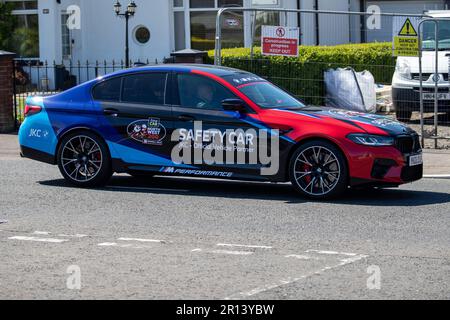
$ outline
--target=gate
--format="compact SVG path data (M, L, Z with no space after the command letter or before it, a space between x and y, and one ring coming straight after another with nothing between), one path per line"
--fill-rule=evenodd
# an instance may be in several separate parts
M424 92L429 91L425 82L429 83L428 77L434 78L435 72L422 72L422 68L417 65L423 62L422 58L414 58L414 70L407 68L407 81L411 82L409 90L397 90L395 76L402 75L404 65L398 65L398 57L393 57L392 44L394 19L397 17L408 18L412 17L427 20L427 15L373 12L322 11L273 8L229 8L221 8L217 14L214 59L214 64L233 67L254 73L273 82L309 104L327 105L329 99L324 75L329 69L346 68L350 67L357 72L368 70L374 77L377 88L377 112L405 122L422 136L422 145L427 148L450 147L450 141L444 139L450 127L449 119L450 114L441 109L428 108L430 101L424 101ZM300 27L300 48L304 55L298 59L278 57L274 59L261 54L255 42L259 36L261 24L269 25L272 23L262 23L259 15L276 13L280 17L274 22L287 27ZM251 48L244 54L232 55L232 49L223 48L222 33L224 13L231 12L242 12L249 15L251 34ZM348 59L344 56L351 44L362 46L359 50L365 50L363 45L372 45L374 49L368 49L374 56L381 55L375 59L368 58L361 62L353 56ZM440 73L438 94L443 90L449 93L448 97L450 106L449 75L448 70ZM315 52L311 54L318 46L325 51L342 50L343 54L324 54L320 57ZM450 27L448 40L450 44Z
M419 24L419 30L418 34L419 42L419 67L420 89L420 120L422 144L425 144L425 139L431 139L435 149L439 147L439 141L446 141L440 144L447 147L450 140L450 88L449 84L450 54L450 45L440 43L450 39L450 18L428 18L422 20ZM434 64L431 77L428 76L429 72L424 72L424 67L430 71L428 63L424 66L424 50L431 50L432 48L434 56ZM427 85L425 80L432 80L432 84ZM432 43L427 43L434 40L434 47ZM428 26L428 30L423 29ZM442 70L443 65L446 70Z

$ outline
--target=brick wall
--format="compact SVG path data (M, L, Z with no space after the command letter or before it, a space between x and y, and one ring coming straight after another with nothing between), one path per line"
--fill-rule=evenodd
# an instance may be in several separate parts
M13 108L14 108L13 101L13 65L12 60L15 55L11 53L5 52L0 51L0 133L5 133L13 131L15 122Z

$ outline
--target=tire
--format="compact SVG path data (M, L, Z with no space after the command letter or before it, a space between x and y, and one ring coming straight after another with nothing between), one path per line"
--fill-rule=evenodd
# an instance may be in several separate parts
M397 120L401 122L405 122L405 123L410 121L412 116L412 111L408 110L400 109L402 108L397 108L396 111L396 116Z
M57 161L59 169L66 181L75 186L80 187L98 187L103 186L108 182L112 175L111 162L109 151L103 139L88 131L78 131L64 136L61 141L57 156Z
M347 190L348 186L348 166L344 155L336 146L328 142L320 140L313 140L302 145L295 151L291 158L289 169L291 183L297 192L304 196L314 199L321 200L337 197Z

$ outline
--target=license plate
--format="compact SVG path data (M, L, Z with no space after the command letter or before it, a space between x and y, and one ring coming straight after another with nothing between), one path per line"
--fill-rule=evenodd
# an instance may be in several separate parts
M423 164L423 158L422 154L418 154L420 155L414 155L409 157L409 166L411 167Z
M424 93L422 94L423 100L435 100L435 93ZM438 93L437 98L438 96L438 100L450 100L450 93Z

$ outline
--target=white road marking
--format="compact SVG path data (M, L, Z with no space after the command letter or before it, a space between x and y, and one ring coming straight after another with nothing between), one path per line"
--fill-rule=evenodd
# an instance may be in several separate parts
M38 235L48 235L52 234L50 232L42 231L37 231L33 232L33 234Z
M312 258L311 256L303 255L298 255L292 254L294 255L286 255L285 258L294 258L302 260L303 260L318 259L316 258Z
M109 242L104 242L106 243L99 243L98 246L105 247L115 247L122 248L141 249L145 249L152 248L154 247L148 246L128 244L121 244Z
M64 239L48 238L29 237L23 236L13 236L15 237L11 237L7 238L10 240L29 241L40 242L59 243L67 242L69 240Z
M164 240L149 239L135 238L130 238L122 237L117 239L119 241L127 241L144 242L162 243L166 243L166 241Z
M220 250L213 250L215 251L211 251L211 253L217 254L221 254L238 255L250 255L254 253L255 252L242 251L238 251Z
M82 234L69 235L63 234L58 234L58 237L74 238L83 238L88 237L88 235Z
M191 252L200 252L203 250L199 248L191 250Z
M220 243L216 245L218 246L227 247L241 247L246 248L263 249L271 249L274 247L268 246L250 245L232 244L228 244Z
M439 174L435 175L424 175L423 178L434 179L450 179L450 174Z
M251 290L238 293L225 298L225 300L239 300L248 298L257 294L271 290L285 285L294 283L314 275L319 275L327 271L341 267L345 265L353 263L368 257L367 255L349 254L351 253L339 253L335 251L325 251L311 250L307 250L307 252L313 252L327 254L341 254L349 256L353 256L351 258L341 259L338 264L330 265L324 267L316 271L298 276L300 277L282 279L273 283L263 286L255 288Z
M357 256L357 254L355 253L340 252L334 251L315 250L314 250L308 250L305 252L309 253L313 253L329 255L338 255L353 256Z

